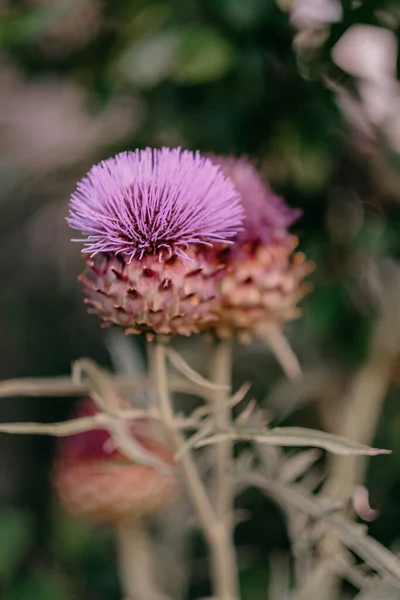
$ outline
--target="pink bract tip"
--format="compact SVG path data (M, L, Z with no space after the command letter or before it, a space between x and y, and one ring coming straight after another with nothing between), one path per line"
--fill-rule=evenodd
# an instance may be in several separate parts
M238 243L254 242L258 241L265 244L272 243L287 233L287 228L301 216L301 210L289 207L282 198L275 194L267 183L249 161L246 157L237 158L229 156L212 156L211 158L215 164L219 165L226 176L230 177L240 195L245 214L244 228L237 237Z

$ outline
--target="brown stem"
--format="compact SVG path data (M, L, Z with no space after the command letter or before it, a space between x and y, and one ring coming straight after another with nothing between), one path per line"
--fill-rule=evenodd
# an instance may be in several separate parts
M227 389L221 389L213 391L214 419L218 430L225 430L231 428L231 419L229 403L229 391L231 383L231 345L229 341L215 340L212 356L211 375L214 382L226 386ZM218 518L224 522L231 517L232 487L232 478L229 471L231 467L232 442L228 439L216 445L217 460L215 472L216 504L216 510Z
M363 443L370 443L375 434L393 365L393 358L385 354L373 355L358 373L348 396L339 432L341 436ZM342 547L337 533L331 532L324 539L320 547L321 556L328 559L319 563L314 571L313 580L306 582L306 589L301 591L298 599L317 600L320 589L325 589L326 600L338 600L341 592L341 577L331 567L329 557L342 557ZM355 486L364 480L367 461L367 456L335 456L330 458L330 474L324 488L324 493L329 499L341 501L346 508ZM308 586L312 589L310 593Z
M174 422L174 413L169 391L168 386L166 359L166 351L164 343L157 341L149 345L152 374L157 396L158 407L175 451L179 451L185 440L184 436L176 428ZM199 476L196 465L189 450L180 457L180 464L186 487L198 514L199 519L204 532L208 537L212 534L213 524L215 520L215 515L212 507L202 482Z
M342 423L338 431L342 437L367 444L373 440L375 434L393 366L393 358L384 353L372 357L359 372L354 381L347 400ZM368 457L362 456L338 456L331 459L331 468L330 475L323 492L329 497L344 502L348 501L355 485L363 481Z
M347 396L344 400L344 412L338 428L341 436L366 444L370 443L376 432L383 404L390 381L392 371L398 355L400 332L400 306L398 300L400 292L400 272L396 269L386 287L380 313L375 326L367 360L356 376ZM353 456L341 457L331 457L330 474L323 491L330 499L342 501L345 508L352 495L353 487L363 482L368 458L361 456ZM337 600L340 594L340 578L331 570L327 561L322 561L314 572L319 574L319 583L313 587L313 595L307 595L307 599L313 600L319 597L320 585L325 590L326 600ZM331 533L321 542L321 556L341 554L341 547L337 535Z
M387 578L398 584L400 580L400 560L391 552L373 538L364 533L360 532L360 528L338 512L327 511L326 504L314 495L309 494L301 487L282 484L276 478L260 473L254 472L242 477L243 483L264 490L266 494L284 506L288 505L308 515L317 521L321 521L337 532L343 544L356 553L368 565L379 573L382 577ZM321 589L324 593L323 600L325 600L327 589L319 588L320 594L312 597L311 593L301 596L305 600L316 597L321 600ZM296 593L296 600L301 597Z
M30 378L12 379L0 381L0 398L5 397L23 396L32 397L42 396L45 397L57 396L61 397L90 395L92 389L90 382L78 383L69 376L58 376L60 377L37 378ZM133 390L144 390L149 388L149 380L147 376L113 376L114 387L122 392ZM209 397L211 391L206 389L202 386L186 380L182 378L172 377L169 381L169 386L172 391L204 397Z
M109 415L100 412L92 416L76 418L62 422L52 423L23 422L5 423L0 423L0 433L19 434L30 434L49 435L59 437L67 436L88 431L95 429L108 429L113 420ZM158 412L153 410L139 409L118 411L118 416L122 421L127 420L132 421L138 419L148 418L156 420L160 420L160 416ZM175 427L179 429L196 429L199 425L199 421L189 418L180 418L176 417L174 423Z
M157 470L164 471L170 468L161 460L142 446L131 433L128 422L120 419L117 412L122 408L123 403L123 399L113 386L113 378L108 372L98 366L95 362L90 359L81 359L75 363L73 377L80 378L83 374L90 380L92 387L92 397L101 411L103 411L110 419L108 429L116 445L127 457L136 462L153 466Z
M289 342L277 325L271 325L264 330L264 335L265 339L269 345L272 352L280 364L284 372L289 379L298 379L302 374L300 363Z
M154 566L152 560L152 550L145 524L141 521L124 522L118 524L116 529L119 557L119 566L122 590L123 590L123 600L168 600L167 596L156 587Z
M234 600L239 598L239 593L237 577L237 563L234 549L233 536L234 520L232 507L234 495L234 483L232 475L232 462L233 444L229 438L216 445L215 490L216 499L215 508L220 530L214 534L218 538L215 543L213 565L215 570L214 579L218 587L218 596ZM215 340L212 356L211 377L214 382L220 385L220 389L213 390L214 419L216 427L221 430L225 430L231 428L231 409L229 404L232 364L232 346L231 341Z
M238 596L236 583L235 560L234 562L232 542L225 526L219 520L202 482L190 449L180 455L180 464L183 477L188 493L195 508L204 534L210 549L212 568L212 576L214 588L214 597L220 600L237 600ZM152 374L157 393L158 408L162 416L172 444L176 452L180 450L185 440L184 436L174 425L174 413L168 386L166 362L166 349L164 344L156 340L149 349L152 368Z
M214 595L219 600L239 600L239 588L237 578L236 556L233 544L231 532L224 524L218 523L214 527L212 540L209 540L211 558L212 578L214 589Z

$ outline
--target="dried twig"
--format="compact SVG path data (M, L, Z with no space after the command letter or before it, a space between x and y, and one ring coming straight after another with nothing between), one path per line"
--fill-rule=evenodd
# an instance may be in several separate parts
M57 437L61 437L84 432L96 429L109 429L112 419L105 413L100 412L92 416L73 419L67 421L54 423L20 422L22 423L0 423L0 433L19 434L28 434L49 435ZM162 419L157 410L135 409L137 410L129 410L119 411L115 414L121 419L130 421L138 419L148 418L158 420ZM197 427L199 423L192 419L176 416L174 420L175 427L179 429L192 429Z
M108 429L116 445L124 454L135 462L150 465L154 468L160 471L169 471L170 467L165 462L143 447L130 432L129 424L118 416L118 411L124 406L124 399L116 392L112 376L90 359L85 358L76 362L74 366L74 376L85 376L90 382L91 396L98 405L108 416L110 420Z
M214 433L216 423L210 416L211 414L219 416L222 411L227 410L241 402L246 395L250 387L250 384L244 383L231 398L228 398L223 408L217 404L213 407L209 405L200 406L194 410L189 418L188 422L191 423L191 419L197 423L197 429L195 433L185 440L176 455L177 461L182 455L182 454L190 449L195 448L200 441L207 438Z
M371 567L394 583L400 590L400 560L376 540L365 533L365 529L353 523L337 512L326 512L326 508L320 500L308 494L298 486L286 486L259 473L253 473L243 477L244 481L248 484L263 490L280 504L289 504L295 508L308 514L314 519L323 521L331 528L337 532L343 544L356 553Z
M183 358L178 352L171 347L166 348L166 356L170 362L177 370L179 372L190 381L198 386L211 390L230 390L228 386L210 381L205 378L193 369Z
M163 420L176 453L184 443L184 438L180 432L174 427L174 414L168 386L166 360L166 352L165 345L161 342L157 341L148 347L152 374L156 389L158 407ZM202 482L198 474L196 466L190 452L186 452L181 456L180 463L188 491L198 514L203 530L207 537L211 537L213 526L215 522L215 514L208 497Z
M38 378L28 378L12 379L0 381L0 397L12 397L19 396L36 397L40 396L47 397L78 397L89 395L91 390L87 382L82 382L78 383L69 376L59 376L61 377ZM113 386L122 392L133 390L144 390L149 388L151 384L149 380L148 376L137 376L133 377L121 376L113 376ZM202 387L182 378L170 377L167 382L171 391L188 394L192 394L201 397L209 397L209 391L201 388Z
M234 480L232 474L233 444L229 438L216 446L216 462L214 470L215 498L215 509L219 527L216 550L220 556L215 558L213 566L220 571L214 574L214 579L217 583L216 591L219 597L234 600L239 598L239 591L236 558L233 540L234 516L233 517ZM229 341L215 340L211 357L212 362L211 367L212 378L219 387L213 392L214 424L217 429L223 430L231 426L232 420L229 391L231 386L232 368L232 345ZM235 401L240 402L247 392L250 386L245 386L236 396Z
M124 596L123 600L169 600L167 596L156 587L155 582L157 578L155 575L156 568L153 562L154 558L149 536L144 523L140 519L130 522L132 523L123 522L119 524L116 531L118 544L119 556L119 567Z
M296 379L301 377L302 373L301 367L298 358L291 347L289 342L279 327L271 325L263 331L263 336L269 345L273 353L280 364L284 372L289 379Z
M195 447L201 447L213 444L218 444L223 443L227 440L236 441L253 441L261 444L281 446L308 447L312 446L324 449L334 454L343 455L368 455L373 456L391 453L390 450L374 448L347 439L343 437L316 430L298 427L287 427L277 428L269 429L256 429L244 428L230 429L225 432L214 434L195 443Z
M373 439L390 380L393 367L397 358L400 345L400 269L396 267L392 272L390 280L387 284L381 307L381 311L372 337L368 359L356 376L344 403L344 410L339 430L340 435L367 444ZM366 466L366 457L354 456L346 460L338 457L331 460L330 474L323 491L326 496L346 503L350 500L354 487L363 482ZM318 599L321 581L327 591L326 600L336 600L339 595L340 582L327 566L325 576L315 587L314 596ZM334 553L338 550L338 540L331 534L322 541L321 554ZM311 595L310 600L315 599Z
M184 481L191 499L195 508L204 534L209 545L211 557L213 579L216 595L220 600L233 600L237 599L235 583L231 583L231 575L227 568L226 545L225 529L221 523L211 503L191 453L189 449L180 456L180 463ZM162 414L175 451L179 451L184 442L183 435L173 427L174 416L173 407L167 384L166 349L162 342L157 341L149 348L151 360L153 378L156 386L159 410Z
M175 455L175 460L179 461L186 452L193 449L198 441L206 437L212 433L214 429L215 425L211 419L206 419L199 427L196 432L189 437L184 441L179 449Z

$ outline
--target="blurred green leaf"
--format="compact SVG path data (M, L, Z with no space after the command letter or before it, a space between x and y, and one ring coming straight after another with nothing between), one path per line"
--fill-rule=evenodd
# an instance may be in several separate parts
M128 48L119 60L119 67L125 78L141 88L150 88L155 86L168 77L174 65L176 59L179 43L176 35L172 32L158 32L156 34L143 38Z
M252 28L263 24L273 8L275 4L274 0L247 0L243 1L237 0L213 0L213 9L228 23L233 27L238 28Z
M289 122L280 124L277 128L276 134L272 140L271 147L276 155L285 166L285 175L286 179L291 180L301 189L314 192L323 188L327 181L331 172L332 164L331 149L323 143L321 139L312 139L301 132L297 124L294 120Z
M318 339L323 341L325 337L331 335L332 328L336 326L340 321L341 311L344 301L344 295L341 286L337 284L327 283L317 283L314 292L307 298L307 307L306 320L302 325L307 328L307 334L314 336Z
M23 558L30 545L33 532L33 523L31 515L25 511L12 508L5 508L0 511L0 577L3 578L9 577Z
M0 19L0 44L9 45L27 43L34 43L41 36L50 30L58 26L62 26L64 22L79 5L83 7L90 6L90 0L75 0L75 2L57 2L42 6L27 9L7 15Z
M139 87L146 89L154 87L166 79L171 79L179 83L190 84L199 84L219 79L234 66L235 54L233 47L222 37L210 29L199 27L184 27L159 31L143 38L133 44L124 52L119 61L118 66L124 77Z
M43 33L47 26L47 20L43 11L29 9L18 13L9 15L0 19L0 45L6 46L34 41L37 37Z
M68 562L78 563L82 561L84 557L94 553L96 549L99 549L99 541L102 548L100 536L93 525L83 520L73 517L62 511L57 511L54 516L52 529L53 533L51 541L52 546L51 553L62 560Z
M132 13L125 16L127 17L128 23L127 31L125 33L129 39L142 38L156 33L167 20L170 16L173 8L164 2L155 2L153 3L148 3L141 7L135 6L132 4L126 3L125 8Z
M7 600L71 600L70 590L67 581L61 576L44 572L36 572L30 574L20 583L13 588L12 592L7 595Z
M268 576L266 568L260 568L258 569L254 568L252 569L248 569L241 572L239 581L240 583L241 596L242 600L265 600L267 597L267 592Z
M187 27L179 30L179 46L177 58L172 77L176 82L187 84L199 84L213 81L222 77L234 66L235 60L235 51L231 44L224 38L209 28L197 27Z
M385 218L383 214L379 214L374 216L369 216L368 220L366 220L356 239L357 249L370 253L372 256L381 257L390 252L390 245L392 241L385 222ZM374 207L371 201L372 208L376 210L377 212L382 210L377 203L375 207ZM371 205L367 207L371 209Z

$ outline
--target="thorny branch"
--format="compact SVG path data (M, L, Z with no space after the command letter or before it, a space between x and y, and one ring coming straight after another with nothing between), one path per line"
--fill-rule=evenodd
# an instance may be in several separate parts
M107 381L107 389L112 388L121 392L137 389L147 389L150 385L149 377L124 377L112 375L101 369L94 362L87 359L82 359L76 363L74 377L64 377L6 380L0 383L0 397L13 396L70 396L97 395L92 385L86 381L81 381L77 368L81 369L89 364L93 373L100 374L103 382ZM62 422L52 423L23 422L11 423L0 423L0 433L49 435L61 437L84 432L94 429L109 429L116 418L129 421L137 419L148 418L161 421L162 416L157 409L115 409L110 412L100 398L100 412L92 416L77 418ZM192 414L186 417L178 415L174 416L174 427L183 430L197 430L196 436L202 437L205 431L212 434L213 428L211 419L206 419L212 412L212 408L208 405L204 405L195 409ZM169 388L173 391L198 395L204 395L204 391L200 384L195 384L176 378L169 378ZM250 388L250 384L244 384L228 400L229 406L234 406L242 400ZM191 448L191 438L187 438L187 446ZM186 444L179 450L183 453L186 449Z
M14 434L27 434L50 435L57 437L61 437L84 432L96 429L109 429L112 419L106 414L101 412L92 416L77 418L62 422L56 423L39 423L33 422L11 423L0 423L0 432ZM157 420L161 419L160 413L154 410L138 409L136 410L127 410L117 411L115 416L122 420L126 420L131 421L137 419L149 418ZM199 423L193 419L176 416L174 424L179 429L192 429L198 426Z
M270 325L263 331L263 337L270 347L271 350L280 364L285 375L290 379L298 379L301 377L302 373L301 367L299 361L290 344L279 327Z
M321 520L337 532L343 544L355 552L372 568L398 585L400 584L400 560L372 537L368 536L362 526L352 523L340 514L336 512L328 512L324 503L308 494L298 486L287 486L275 480L272 480L261 473L253 473L243 477L246 483L265 491L267 495L283 505L288 504L309 515L316 520Z
M180 449L181 445L184 443L184 439L180 432L173 426L174 420L174 414L167 383L167 375L165 347L161 342L156 342L155 346L149 347L150 360L152 372L156 386L156 391L159 410L163 416L163 420L169 434L171 442L176 452ZM202 482L199 476L192 456L188 452L181 457L181 465L188 491L196 508L204 531L207 535L211 536L213 525L215 521L214 512Z
M117 411L124 407L125 401L123 397L115 389L113 385L113 377L93 361L89 359L81 359L75 363L73 373L73 379L80 380L83 376L89 380L91 391L90 395L96 403L99 409L105 413L109 419L108 429L117 447L128 457L132 460L139 463L152 466L157 470L162 471L171 470L164 461L158 458L151 452L144 448L131 433L128 423L118 417Z
M343 414L338 429L339 434L355 441L368 444L374 437L389 384L392 370L397 360L400 343L400 306L398 301L400 292L400 273L398 268L393 267L383 288L383 295L380 313L376 321L366 362L356 375L344 401ZM342 501L346 510L354 488L364 480L366 465L366 458L353 456L346 460L340 457L331 458L329 476L323 490L327 497ZM321 574L310 599L318 598L320 585L329 590L326 600L336 600L340 593L340 581L330 570L321 563ZM324 538L321 544L321 553L340 553L340 545L335 534L331 533Z
M0 381L0 397L7 397L24 396L35 397L39 396L50 397L65 397L89 395L91 390L88 382L77 382L70 376L63 376L59 377L39 378L23 378ZM169 387L172 392L190 394L202 397L208 397L210 392L200 385L181 378L171 377L168 381ZM132 390L144 390L150 387L149 376L142 376L130 377L114 375L113 380L114 387L122 392Z
M215 562L214 569L217 568L219 572L213 576L218 583L216 588L222 598L239 599L239 591L237 561L233 540L234 530L234 479L232 471L233 444L229 439L215 447L215 463L213 477L215 500L214 506L220 530L217 549L223 559ZM230 427L232 420L232 412L229 400L229 392L231 387L232 369L232 342L224 340L214 340L211 358L212 362L210 371L216 385L213 401L213 419L216 428L222 430ZM244 393L248 392L245 387Z
M143 449L137 449L128 427L128 421L143 418L165 420L159 409L126 409L122 393L137 389L146 389L151 385L149 376L130 377L114 376L88 359L83 359L75 364L74 377L11 380L0 382L0 396L79 396L90 394L99 406L101 412L92 416L56 423L0 423L0 433L38 434L63 436L100 428L108 429L122 450L135 461L149 464L155 459L143 455ZM174 414L169 407L168 427L171 433L179 434L179 443L176 447L180 460L187 461L187 454L192 447L243 439L247 439L259 444L319 446L340 454L375 454L383 452L330 434L298 428L247 428L247 418L237 422L234 428L220 428L213 417L219 409L209 402L194 410L188 417ZM370 566L383 576L398 585L400 581L400 561L391 553L340 514L326 511L326 505L319 499L307 494L298 485L289 485L273 476L257 473L246 473L244 482L248 485L257 485L282 505L306 514L312 519L322 521L337 534L344 545L358 554ZM186 376L190 375L190 381L165 375L165 389L197 395L210 401L218 389L225 392L225 388L193 374L193 370L175 353L169 353L168 358L175 367ZM250 385L245 384L232 396L227 398L226 408L235 406L245 397ZM213 519L203 516L210 535L213 536L212 525L215 521L214 511L207 498L206 506L210 509ZM185 441L182 430L194 430L194 434ZM355 571L349 575L356 581L358 575ZM153 464L156 469L165 466Z
M357 442L353 442L341 436L338 436L317 430L299 427L276 427L270 429L265 427L256 429L244 428L231 428L219 433L210 435L196 441L194 447L198 448L212 444L216 444L223 443L227 440L236 441L251 441L268 445L298 447L308 447L312 446L324 449L336 455L366 455L375 456L381 454L391 454L390 450L375 448Z

